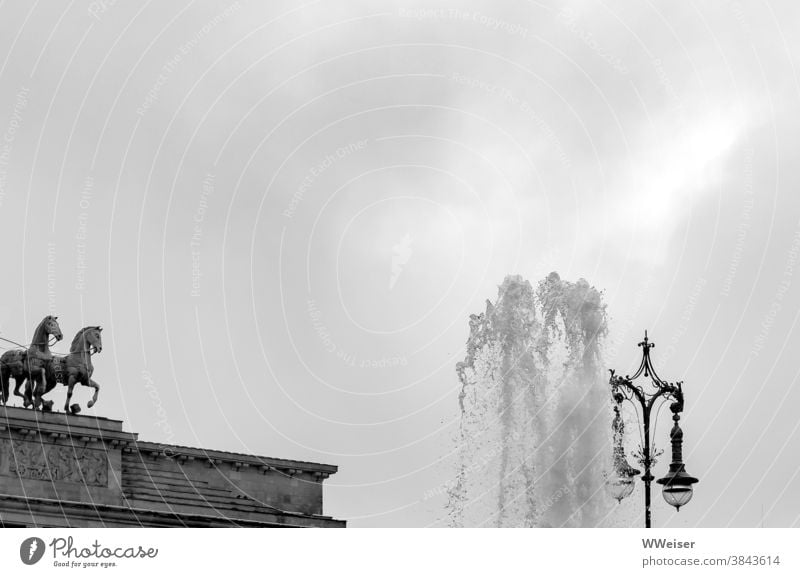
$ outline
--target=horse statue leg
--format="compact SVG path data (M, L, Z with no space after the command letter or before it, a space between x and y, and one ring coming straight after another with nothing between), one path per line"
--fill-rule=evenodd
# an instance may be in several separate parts
M45 369L41 368L40 370L32 372L28 380L31 387L32 385L32 403L34 409L39 409L43 402L42 396L44 393L46 378Z
M46 368L41 368L41 383L37 389L39 391L38 396L41 403L41 410L44 412L51 412L54 402L53 400L46 400L42 398L55 387L55 383L48 382Z
M2 402L4 405L7 403L9 395L9 387L10 369L4 364L0 364L0 385L2 388Z
M27 407L31 405L33 401L32 389L31 384L31 380L24 376L18 379L15 379L15 384L14 395L23 398L23 406ZM24 390L24 394L20 392L21 387L22 389L23 384L25 385Z
M41 393L38 388L35 378L29 378L27 379L26 392L27 394L30 389L30 406L35 410L38 406L39 401L40 403L40 395ZM27 406L27 400L26 402L26 408Z
M17 394L23 398L23 406L26 408L33 405L34 399L34 385L31 379L25 378L18 383L17 389L15 389L15 394ZM24 394L19 394L17 390L22 383L25 383Z
M70 373L67 378L67 393L66 400L64 408L65 412L69 414L72 412L70 407L70 403L73 392L73 390L77 380L76 376Z
M90 378L86 378L88 382L82 384L86 386L90 387L94 389L94 394L92 399L87 403L87 407L90 408L96 403L100 389L100 385L95 381Z

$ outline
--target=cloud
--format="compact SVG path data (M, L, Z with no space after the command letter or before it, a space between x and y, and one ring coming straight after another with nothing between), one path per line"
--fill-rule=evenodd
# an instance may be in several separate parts
M613 175L607 186L608 195L598 199L603 205L596 208L606 217L593 222L583 236L584 242L594 244L600 238L618 248L623 244L630 258L658 262L666 257L669 238L697 205L719 192L719 186L726 181L730 157L752 123L753 115L747 116L739 105L723 105L693 115L681 122L676 122L676 113L666 111L655 120L645 125L631 141L631 154L617 160L606 160L607 172Z

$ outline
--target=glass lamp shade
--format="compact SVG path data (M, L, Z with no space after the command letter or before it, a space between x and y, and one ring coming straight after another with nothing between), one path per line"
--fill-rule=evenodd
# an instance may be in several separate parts
M693 495L693 490L691 485L684 486L672 485L664 485L662 493L665 500L668 504L674 506L679 511L681 506L686 505L691 499Z
M635 476L641 472L630 466L627 462L622 444L621 434L617 439L617 443L614 449L613 460L613 465L614 473L606 480L606 488L609 494L619 502L630 495L633 491L635 486L634 481ZM618 422L619 414L614 422ZM621 423L619 429L621 432Z
M635 487L634 478L627 476L617 476L611 478L606 481L606 487L609 493L617 502L621 502L625 498L631 495Z
M658 483L663 485L663 496L667 503L675 507L679 511L681 506L686 505L691 499L693 495L693 490L692 485L699 480L687 474L682 463L674 463L670 466L670 470L665 477L657 480Z

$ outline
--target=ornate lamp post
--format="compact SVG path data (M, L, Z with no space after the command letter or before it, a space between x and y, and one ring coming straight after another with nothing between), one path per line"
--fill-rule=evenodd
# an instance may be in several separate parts
M650 423L653 406L660 397L673 401L670 405L674 423L670 436L672 447L672 461L667 475L657 481L663 488L663 495L666 501L677 509L689 502L693 494L692 485L699 480L687 474L682 459L682 447L683 433L679 425L680 414L685 406L681 382L670 383L659 378L652 365L650 351L655 345L649 342L646 330L644 340L637 345L643 349L641 365L633 376L616 376L612 368L610 380L615 416L612 425L614 432L614 477L606 483L611 493L619 502L631 494L634 486L634 477L641 472L630 466L626 459L623 444L624 426L620 413L621 403L626 400L642 408L643 444L634 455L644 469L643 479L645 486L645 527L651 528L651 482L656 479L651 475L651 468L655 463L658 455L651 446ZM647 389L632 382L643 375L650 378L653 387Z

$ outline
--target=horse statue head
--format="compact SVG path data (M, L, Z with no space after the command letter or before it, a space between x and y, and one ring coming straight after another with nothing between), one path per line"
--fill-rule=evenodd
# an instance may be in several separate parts
M63 335L58 322L58 317L50 315L47 315L40 323L37 327L34 333L34 337L30 346L40 347L49 349L50 339L51 336L55 338L57 342L63 340Z
M102 327L96 326L90 326L82 329L77 333L70 347L70 354L81 353L88 353L93 354L102 352L102 336L101 338Z

